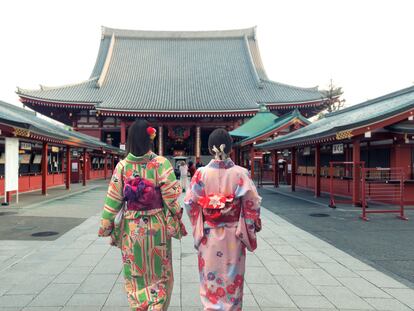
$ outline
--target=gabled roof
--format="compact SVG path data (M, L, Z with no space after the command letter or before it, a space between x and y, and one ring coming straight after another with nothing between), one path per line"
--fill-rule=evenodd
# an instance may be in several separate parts
M32 134L43 137L52 139L60 142L63 144L71 144L69 145L112 151L118 153L124 152L115 147L108 145L93 137L77 132L68 130L62 127L45 120L38 117L35 112L31 111L0 101L0 123L10 126L28 130Z
M310 124L310 121L306 118L296 109L274 120L274 122L267 127L260 131L250 136L245 138L238 143L243 146L247 144L252 143L257 139L263 137L268 137L273 134L278 130L289 124L296 122L301 122L304 126Z
M273 124L278 117L267 109L264 105L262 105L256 115L240 126L234 130L228 133L232 136L235 137L247 138L265 129Z
M38 90L29 90L18 88L17 92L23 100L58 103L77 103L82 104L93 103L99 111L179 112L213 112L222 111L226 112L257 111L259 103L279 104L321 102L326 96L316 88L302 88L275 82L268 79L262 63L258 47L255 28L219 31L142 31L114 29L103 27L102 38L95 66L89 79L80 83L58 87L43 87Z
M397 122L391 118L401 115L401 119L407 118L403 115L410 112L414 114L414 86L412 86L362 103L328 114L324 118L294 132L277 138L272 141L255 146L261 149L272 149L290 147L300 144L309 144L326 140L340 140L348 138L358 134L362 128L370 126L373 130L375 125L380 123L384 126Z

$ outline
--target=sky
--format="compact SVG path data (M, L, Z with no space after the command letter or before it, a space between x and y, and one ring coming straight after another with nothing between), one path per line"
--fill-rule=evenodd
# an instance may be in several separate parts
M17 86L24 88L38 88L39 84L53 86L78 82L88 78L94 65L100 41L101 26L117 28L148 30L215 30L244 28L257 26L258 43L265 68L270 79L276 81L297 86L326 88L332 78L335 85L343 88L346 105L352 105L403 88L414 85L414 20L412 16L414 9L414 1L328 0L251 0L167 1L155 0L149 1L67 0L1 0L0 5L0 100L19 105L18 97L15 92Z

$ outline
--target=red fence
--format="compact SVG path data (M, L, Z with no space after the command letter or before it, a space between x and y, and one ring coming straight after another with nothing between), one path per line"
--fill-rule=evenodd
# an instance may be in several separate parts
M336 162L332 161L334 162L330 162L329 173L329 183L330 201L329 205L331 208L335 208L337 203L349 204L356 203L350 198L335 198L335 185L336 181L341 180L353 180L355 174L357 179L361 179L361 171L364 167L365 163L363 162L356 162L356 167L354 162ZM355 189L353 184L349 190L352 196L355 191L360 191L360 185L359 182Z
M407 220L404 214L404 190L405 176L403 168L362 168L362 213L361 217L364 221L368 220L367 214L392 213L396 213L400 219ZM375 209L368 208L368 202L379 207Z

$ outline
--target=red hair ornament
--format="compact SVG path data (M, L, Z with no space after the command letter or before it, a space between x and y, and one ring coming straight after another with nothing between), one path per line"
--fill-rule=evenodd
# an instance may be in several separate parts
M147 130L147 134L150 136L151 140L154 140L156 136L156 129L152 127L148 127Z

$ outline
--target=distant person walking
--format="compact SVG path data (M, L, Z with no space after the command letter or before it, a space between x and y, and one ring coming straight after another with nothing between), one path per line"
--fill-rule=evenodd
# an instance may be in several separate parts
M190 173L190 177L191 179L194 175L196 171L196 168L193 162L191 161L189 161L188 167L189 175Z
M150 150L156 131L143 120L136 120L129 129L127 144L127 157L117 164L110 182L99 230L99 236L111 236L111 244L121 248L126 291L131 309L135 311L158 310L167 310L173 287L173 275L171 241L171 237L179 238L187 233L181 221L182 212L177 200L180 194L180 187L170 163L166 158L157 155Z
M256 233L261 230L260 211L260 203L261 199L246 169L236 165L226 155L231 151L232 143L230 135L223 129L216 129L211 134L208 141L209 150L215 157L208 165L197 170L192 180L184 201L193 228L194 244L198 252L198 267L200 275L200 296L205 311L215 310L226 311L242 311L243 290L246 254L246 247L250 252L257 248Z
M202 164L201 160L198 159L196 162L196 169L201 168L199 167L203 167L203 162Z
M180 179L181 187L183 192L186 192L187 187L188 173L188 168L187 164L183 161L182 160L179 167L180 173Z

